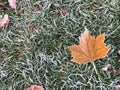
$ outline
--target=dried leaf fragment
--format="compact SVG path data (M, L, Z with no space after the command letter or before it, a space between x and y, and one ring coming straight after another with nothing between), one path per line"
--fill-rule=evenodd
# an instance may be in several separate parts
M2 10L6 10L7 9L5 5L2 3L0 3L0 12Z
M92 62L96 60L96 59L103 58L106 56L109 50L109 48L107 48L105 43L104 42L105 37L104 33L95 38L94 36L90 35L88 30L85 26L85 30L81 35L81 37L79 37L80 42L79 45L76 45L68 46L68 49L70 49L73 59L73 61L79 64L83 64L88 62Z
M120 62L120 59L117 61Z
M50 7L51 9L55 9L59 8L59 4L58 4L54 2L55 3L52 3Z
M61 9L62 14L64 15L69 11L67 9Z
M9 4L11 7L11 8L16 9L16 0L8 0Z
M109 64L108 64L102 68L102 71L108 71L108 69L109 69L111 65Z
M120 75L120 70L114 70L114 72L116 75Z
M37 85L30 85L32 86L27 89L28 90L43 90L45 89L41 86Z
M113 90L120 90L120 85L116 85Z
M118 55L120 55L120 50L118 50Z
M9 18L7 14L5 14L3 18L0 22L0 28L3 27L7 27L9 22Z

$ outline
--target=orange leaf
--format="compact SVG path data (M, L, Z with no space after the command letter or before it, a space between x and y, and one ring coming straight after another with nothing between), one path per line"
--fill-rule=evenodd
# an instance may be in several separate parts
M88 30L86 27L84 33L81 34L81 37L79 37L80 43L81 44L77 45L68 46L69 50L70 49L73 59L73 61L79 64L83 64L88 62L92 62L96 60L96 59L103 58L106 56L109 50L109 48L107 48L105 43L104 42L105 37L104 33L95 38L94 36L90 35Z

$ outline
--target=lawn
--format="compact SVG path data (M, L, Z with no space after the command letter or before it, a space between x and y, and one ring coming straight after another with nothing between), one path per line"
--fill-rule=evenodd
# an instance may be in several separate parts
M120 71L120 62L118 62L120 55L117 54L120 49L120 4L119 0L18 0L17 7L18 8L14 9L10 8L7 1L3 0L1 1L5 3L7 9L0 12L0 18L5 14L9 14L10 20L8 27L4 28L0 28L0 90L25 90L32 85L38 85L43 86L45 90L113 90L113 86L120 85L120 74L114 72L116 71ZM84 31L85 26L87 27L90 33L95 37L105 32L105 41L106 45L110 48L110 50L106 57L101 59L97 59L94 63L98 72L98 75L94 70L94 66L90 63L82 64L78 64L72 61L71 53L68 47L75 44L78 45L79 43L79 37ZM102 69L107 64L111 65L108 71L102 71Z

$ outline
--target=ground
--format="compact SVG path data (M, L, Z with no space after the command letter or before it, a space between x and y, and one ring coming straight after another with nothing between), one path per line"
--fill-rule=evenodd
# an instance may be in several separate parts
M120 83L120 75L114 73L115 70L120 70L120 64L118 61L120 58L117 53L120 45L120 5L119 0L60 0L18 0L17 7L15 10L10 8L6 1L7 10L3 11L0 11L0 15L4 15L6 12L10 17L10 22L8 28L0 28L0 80L1 78L0 85L1 90L27 90L28 87L35 84L43 86L47 90L112 90L112 88ZM85 26L87 27L89 31L92 35L97 36L102 33L105 33L105 41L106 45L111 49L108 54L105 58L96 60L94 63L98 72L98 74L95 73L93 65L90 63L80 65L76 63L72 62L72 58L70 52L67 47L71 45L78 44L79 40L78 38L83 31ZM101 70L106 64L111 64L111 66L107 72ZM5 2L4 0L1 1Z

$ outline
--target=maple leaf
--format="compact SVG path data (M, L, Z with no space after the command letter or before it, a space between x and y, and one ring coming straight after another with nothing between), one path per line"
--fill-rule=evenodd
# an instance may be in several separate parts
M80 42L79 45L76 45L68 46L68 49L70 49L73 59L73 62L75 62L79 64L83 64L89 62L94 62L96 59L103 58L106 56L109 50L109 48L107 48L105 43L104 42L105 37L104 33L95 38L94 36L90 35L88 30L85 26L85 30L81 35L81 37L79 37Z

